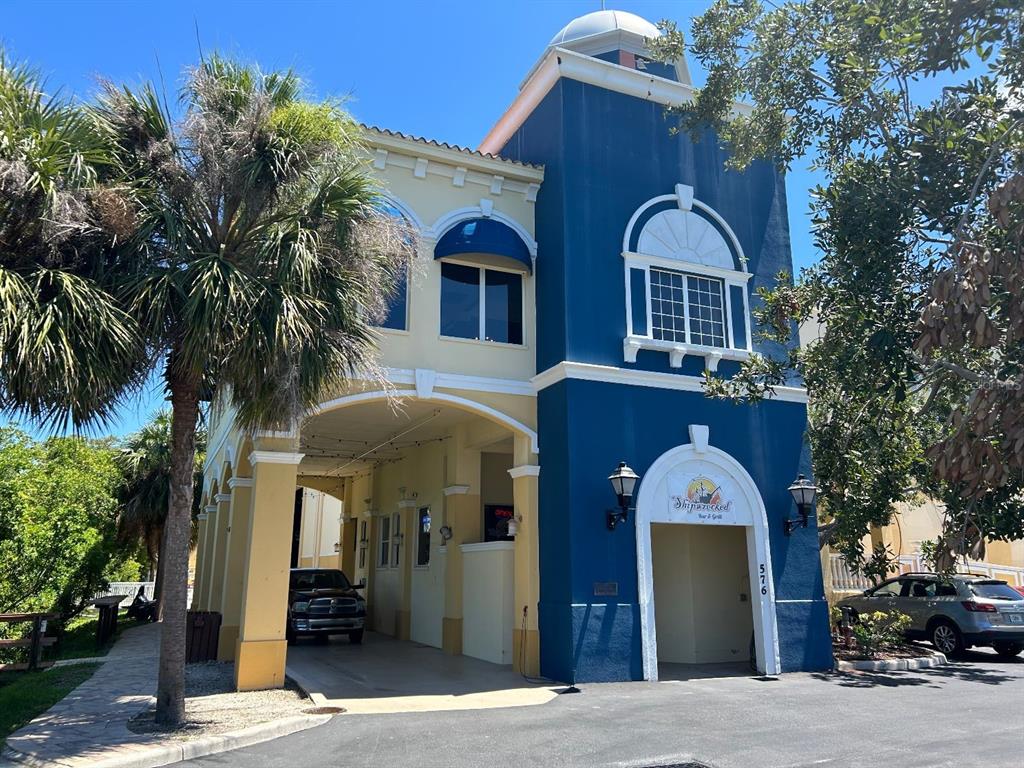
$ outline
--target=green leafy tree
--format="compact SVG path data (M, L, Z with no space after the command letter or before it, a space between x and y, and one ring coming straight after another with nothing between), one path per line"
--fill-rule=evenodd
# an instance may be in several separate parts
M13 427L1 427L0 432L0 612L57 611L62 624L80 612L104 585L104 572L121 558L116 539L117 496L120 474L115 461L115 452L108 443L77 438L52 438L38 443Z
M790 340L795 322L818 320L826 330L819 341L782 359L755 355L730 382L708 376L708 393L722 397L760 399L795 371L802 376L810 394L809 433L822 502L830 521L821 527L822 540L840 550L852 564L884 572L889 552L864 553L861 541L871 525L888 524L898 503L919 490L946 503L943 537L931 548L938 567L951 568L954 557L982 551L984 539L1024 537L1021 503L1024 474L1024 188L1024 14L1019 0L983 0L953 3L940 0L816 0L778 3L717 1L693 23L689 46L673 22L663 22L664 38L650 41L659 59L675 59L687 49L709 72L692 104L676 110L680 130L693 131L711 124L731 151L730 165L740 169L758 156L785 166L807 157L827 181L813 193L813 228L822 259L794 282L780 274L773 289L760 291L756 312L760 335L773 340ZM936 99L919 96L938 75L951 82ZM740 99L754 102L750 115L737 115L731 106Z
M136 432L126 438L117 459L123 476L123 484L120 492L119 537L124 544L134 543L144 548L151 571L155 568L155 593L157 601L162 604L163 571L161 564L163 534L169 503L170 474L171 414L165 409L158 412ZM194 484L192 511L192 521L198 516L206 446L206 429L200 425L196 434L196 453L193 472Z
M0 70L0 104L12 116L0 124L0 178L14 179L20 203L0 209L0 279L19 287L22 297L0 283L3 405L35 417L84 423L105 415L153 369L163 376L172 410L168 512L164 526L163 610L156 720L173 724L183 720L186 585L199 404L217 388L235 408L242 427L289 428L322 394L340 386L353 371L372 367L375 335L371 326L382 314L416 247L406 228L382 212L358 127L336 102L310 102L293 72L266 72L215 56L189 71L174 111L152 86L128 87L105 84L97 101L81 107L44 96L37 76L4 62ZM58 236L45 225L56 208L41 185L38 167L65 206ZM68 330L54 328L54 315L63 311L72 323ZM83 294L67 311L66 284ZM57 148L50 139L50 124L65 131ZM60 239L65 231L88 240L83 246ZM53 347L53 352L39 352L39 339Z

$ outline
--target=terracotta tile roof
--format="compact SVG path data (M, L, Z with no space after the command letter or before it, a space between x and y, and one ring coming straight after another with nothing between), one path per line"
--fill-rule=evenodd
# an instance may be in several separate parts
M426 145L470 155L477 157L506 163L532 169L543 170L544 166L542 165L528 163L474 150L461 146L391 130L371 125L360 123L360 127L366 130L390 137L421 143Z

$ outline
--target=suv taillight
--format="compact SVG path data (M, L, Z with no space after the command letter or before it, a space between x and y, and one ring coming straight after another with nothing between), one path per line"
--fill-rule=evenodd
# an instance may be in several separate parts
M984 604L973 601L962 601L962 604L965 609L971 612L998 613L997 609L994 605L988 604Z

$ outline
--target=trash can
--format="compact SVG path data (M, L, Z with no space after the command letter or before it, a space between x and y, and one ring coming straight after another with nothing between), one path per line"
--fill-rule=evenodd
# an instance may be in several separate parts
M191 611L187 612L186 639L186 663L213 661L217 659L219 633L222 617L219 612L209 611Z

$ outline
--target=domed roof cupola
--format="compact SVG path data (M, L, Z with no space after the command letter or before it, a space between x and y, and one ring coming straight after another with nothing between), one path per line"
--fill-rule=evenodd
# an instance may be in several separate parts
M646 39L660 36L661 32L654 24L632 13L619 10L602 10L589 13L572 20L553 37L547 48L564 48L635 69L644 70L651 74L675 80L685 84L691 84L688 68L683 58L673 67L648 60L649 52L646 45Z

